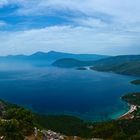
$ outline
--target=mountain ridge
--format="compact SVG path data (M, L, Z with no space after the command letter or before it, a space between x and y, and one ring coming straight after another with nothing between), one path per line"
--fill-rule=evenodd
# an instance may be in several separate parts
M6 61L11 60L9 61L13 60L22 61L20 60L25 61L35 61L33 60L44 61L48 60L50 61L54 61L58 59L67 58L71 58L83 60L97 60L102 59L108 57L110 57L105 55L89 54L74 54L70 53L58 52L54 51L44 52L39 51L39 52L34 53L30 55L12 55L4 56L0 56L0 60L8 60Z

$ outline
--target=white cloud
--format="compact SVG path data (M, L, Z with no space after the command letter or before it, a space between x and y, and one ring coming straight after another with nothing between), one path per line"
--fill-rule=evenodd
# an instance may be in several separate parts
M81 26L90 27L97 28L95 27L102 28L104 27L104 28L108 26L109 25L100 19L98 19L89 17L85 18L87 17L83 18L77 18L73 19L73 23L74 22L79 25Z
M4 27L8 25L5 21L0 21L0 28Z
M76 11L79 11L84 13L90 15L94 14L96 12L107 13L105 14L111 15L122 18L128 20L128 19L132 21L138 19L140 20L140 16L139 15L140 11L139 4L140 6L140 1L138 0L133 1L131 0L109 0L83 0L85 1L77 0L55 0L7 0L8 2L8 3L13 4L11 3L17 4L21 6L18 12L21 14L34 14L32 15L39 14L47 14L48 11L56 9L57 10L61 10L68 9ZM6 1L6 0L2 0L2 1Z
M112 17L112 21L110 21L109 21L110 27L112 22L114 27L114 25L118 27L118 23L121 28L123 28L129 25L129 27L134 25L139 27L140 27L140 25L135 23L140 23L140 17L139 15L140 11L139 4L140 6L140 1L138 0L133 0L135 1L129 0L83 0L85 1L77 0L52 0L1 0L7 2L8 1L8 4L15 4L19 5L19 9L16 12L16 14L30 16L41 15L54 14L54 12L58 11L71 10L71 15L73 12L74 16L76 11L81 13L85 15L90 18L84 21L83 19L73 19L71 19L76 21L80 20L82 24L90 24L91 28L93 25L93 27L97 25L103 25L102 18L106 18L106 20L107 20L111 20L107 18Z
M19 7L17 11L14 14L29 16L47 15L53 14L57 14L58 11L64 12L67 11L71 12L74 16L72 17L68 17L70 22L71 26L61 26L49 27L41 29L37 29L24 31L10 32L5 33L1 32L0 39L1 44L0 45L0 54L21 53L32 53L36 51L47 51L51 50L66 51L81 53L90 53L108 53L112 54L127 53L136 53L140 52L140 40L139 42L140 34L140 15L139 17L140 10L139 6L140 2L139 0L103 0L83 0L85 1L77 0L17 0L0 0L0 6L8 4L17 4ZM77 11L85 16L75 16L75 15ZM0 27L4 25L4 23L0 23ZM74 23L78 27L72 27Z
M139 37L135 35L115 32L97 32L99 31L94 29L83 27L82 27L60 26L57 26L53 27L49 27L41 29L37 29L25 31L12 32L12 33L9 32L1 33L0 40L1 44L0 45L0 53L1 55L25 53L23 54L29 54L33 53L37 51L46 51L53 50L70 52L81 53L86 53L113 54L120 54L120 50L122 50L121 53L123 54L131 52L132 53L138 53L138 49L140 52L140 48L137 47L137 50L133 49L133 45L135 45L136 46L139 41ZM132 51L127 52L128 49Z
M8 4L8 1L6 0L0 0L0 7L2 7Z

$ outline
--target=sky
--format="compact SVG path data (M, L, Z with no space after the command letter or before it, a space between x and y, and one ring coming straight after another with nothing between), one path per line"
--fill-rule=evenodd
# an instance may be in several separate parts
M38 51L42 51L47 52L51 50L66 52L79 53L87 53L102 54L111 55L134 54L140 54L140 0L74 0L0 0L0 55L19 54L30 54L34 53Z

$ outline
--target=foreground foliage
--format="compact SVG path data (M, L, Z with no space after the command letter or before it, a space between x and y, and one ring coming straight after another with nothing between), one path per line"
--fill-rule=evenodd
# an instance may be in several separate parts
M6 137L5 138L5 140L24 140L25 136L31 135L33 133L35 124L33 113L30 111L21 107L19 107L15 105L11 105L2 101L1 102L1 106L5 107L5 109L3 110L1 110L1 114L0 127L0 136Z

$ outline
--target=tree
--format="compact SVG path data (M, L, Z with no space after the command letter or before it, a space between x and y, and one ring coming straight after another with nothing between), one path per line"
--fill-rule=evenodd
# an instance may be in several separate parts
M20 126L18 121L14 119L7 121L5 120L1 121L0 124L0 135L5 137L5 140L24 140L24 136L21 130L20 131Z
M29 135L33 133L34 129L34 117L32 113L31 111L30 113L30 111L23 108L12 108L8 110L7 110L4 117L6 120L16 119L18 121L20 128L20 129L24 134L25 135Z
M125 133L123 132L118 132L120 133L115 133L113 137L113 140L128 140L128 139Z

